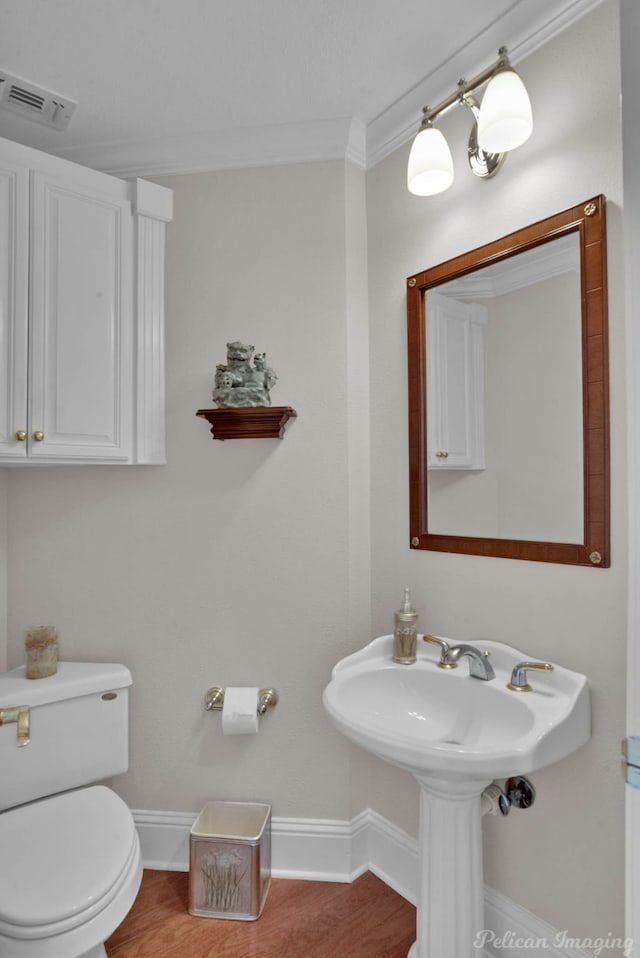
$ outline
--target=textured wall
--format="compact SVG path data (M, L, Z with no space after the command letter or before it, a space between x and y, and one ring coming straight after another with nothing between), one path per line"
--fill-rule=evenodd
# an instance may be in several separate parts
M567 761L533 776L539 798L533 810L486 822L486 881L554 925L583 936L623 931L623 784L618 769L619 742L624 733L625 657L625 373L620 222L621 168L617 2L607 2L518 65L533 102L535 129L532 139L516 152L495 180L479 181L466 168L465 148L469 125L468 111L456 110L442 121L454 154L456 181L450 191L433 198L413 198L405 189L407 148L399 150L368 173L368 199L372 423L372 583L374 632L388 631L390 613L404 584L410 586L424 630L466 641L487 637L512 644L532 657L551 660L586 673L592 685L593 735L591 742ZM605 570L413 551L409 550L406 392L405 277L602 192L608 197L611 382L612 567ZM416 828L417 798L413 783L381 764L376 770L371 805L409 830ZM567 78L580 76L580 94Z

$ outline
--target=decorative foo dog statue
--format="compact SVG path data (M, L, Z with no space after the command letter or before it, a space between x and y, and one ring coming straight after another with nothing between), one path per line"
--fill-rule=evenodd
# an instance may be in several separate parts
M271 406L269 391L275 384L278 378L274 371L266 366L266 353L256 353L254 358L254 346L236 342L227 343L227 363L216 365L215 382L212 397L217 406L231 408L244 407Z

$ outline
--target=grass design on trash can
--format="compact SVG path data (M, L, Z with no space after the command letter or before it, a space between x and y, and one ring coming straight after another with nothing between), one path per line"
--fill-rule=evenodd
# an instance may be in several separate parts
M220 912L240 912L246 909L243 893L242 880L247 872L246 864L242 860L242 856L236 849L225 852L219 852L205 858L201 865L206 902L205 907Z

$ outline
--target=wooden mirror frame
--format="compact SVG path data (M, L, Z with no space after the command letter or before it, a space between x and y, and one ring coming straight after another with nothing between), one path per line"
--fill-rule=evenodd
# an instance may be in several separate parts
M407 285L409 426L410 544L414 549L560 563L606 568L610 563L609 530L609 422L605 196L599 196L408 278ZM567 543L437 534L428 532L427 463L427 350L425 294L428 289L572 232L578 233L580 250L582 347L584 534L582 543Z

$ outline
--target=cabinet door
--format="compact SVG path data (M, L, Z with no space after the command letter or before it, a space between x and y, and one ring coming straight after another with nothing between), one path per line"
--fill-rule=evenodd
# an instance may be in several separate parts
M132 429L132 259L131 212L129 202L118 196L57 176L37 171L31 173L31 281L28 448L30 457L44 460L125 462L131 457Z
M427 293L427 320L428 368L427 373L428 469L484 469L484 376L482 350L482 327L487 321L487 309L480 304L462 302L429 289Z
M27 442L16 438L27 431L27 341L28 319L29 193L28 172L22 167L2 161L0 165L0 455L3 459L20 460L26 458Z

